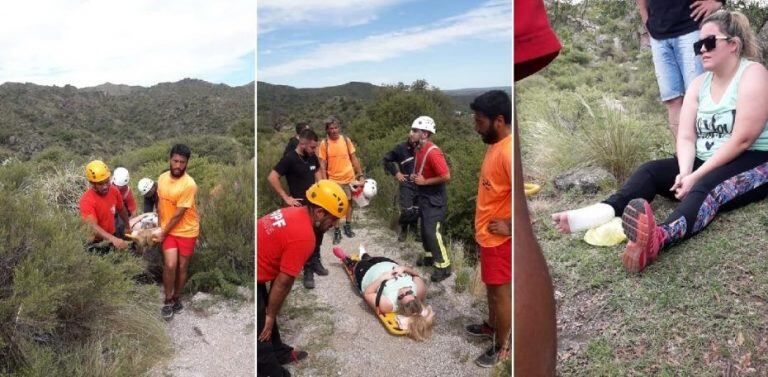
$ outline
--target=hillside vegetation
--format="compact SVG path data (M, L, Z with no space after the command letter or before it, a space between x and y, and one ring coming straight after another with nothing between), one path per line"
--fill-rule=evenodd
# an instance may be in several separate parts
M103 159L111 169L124 165L131 173L130 185L137 196L136 184L143 175L154 179L168 168L168 153L172 144L179 142L189 145L193 153L187 171L198 184L197 205L201 220L201 231L192 261L185 294L203 291L234 297L237 286L252 287L254 276L253 87L232 88L191 79L147 88L110 85L84 89L48 87L26 84L0 84L0 141L4 155L0 156L0 275L0 375L125 376L142 375L172 351L159 315L160 299L157 286L142 284L147 269L160 260L158 247L145 251L144 257L120 250L102 257L85 252L83 246L88 233L78 214L78 200L88 186L82 167L91 159Z

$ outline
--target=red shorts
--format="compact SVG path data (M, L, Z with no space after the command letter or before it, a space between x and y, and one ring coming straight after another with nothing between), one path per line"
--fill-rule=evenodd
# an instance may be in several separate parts
M162 244L162 248L164 252L170 249L178 249L178 253L182 256L188 257L193 254L196 241L196 237L182 237L170 235L167 235Z
M511 284L511 274L512 276L511 259L512 255L511 250L511 238L504 243L495 247L480 247L480 253L481 273L482 281L487 285L496 285Z

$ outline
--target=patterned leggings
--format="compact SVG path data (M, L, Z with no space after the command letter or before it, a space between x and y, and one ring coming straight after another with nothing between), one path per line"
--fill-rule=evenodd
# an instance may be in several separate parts
M688 194L660 226L666 235L663 247L692 236L706 227L718 213L732 210L761 200L768 196L768 152L758 151L746 151L729 163L714 170L699 180ZM679 171L678 163L676 158L648 161L637 169L618 191L603 202L612 206L617 216L621 215L629 201L636 198L643 198L650 202L657 194L674 200L674 192L669 191ZM694 170L698 169L705 161L695 159Z

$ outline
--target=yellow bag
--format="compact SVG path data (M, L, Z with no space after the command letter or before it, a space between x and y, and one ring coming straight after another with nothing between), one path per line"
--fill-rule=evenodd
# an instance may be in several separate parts
M584 236L584 241L591 245L598 246L614 246L626 240L627 238L623 231L621 219L620 217L615 217L610 221L597 227L588 230Z

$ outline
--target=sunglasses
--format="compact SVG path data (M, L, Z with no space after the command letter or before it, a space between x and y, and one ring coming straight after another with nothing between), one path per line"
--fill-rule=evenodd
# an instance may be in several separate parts
M707 52L713 50L716 46L717 40L725 40L727 41L731 39L731 37L720 36L716 36L712 35L698 41L693 44L695 55L701 55L702 51L701 50L703 46Z
M415 293L411 290L409 290L403 293L398 295L397 298L398 300L402 300L405 296L409 295L413 295Z

